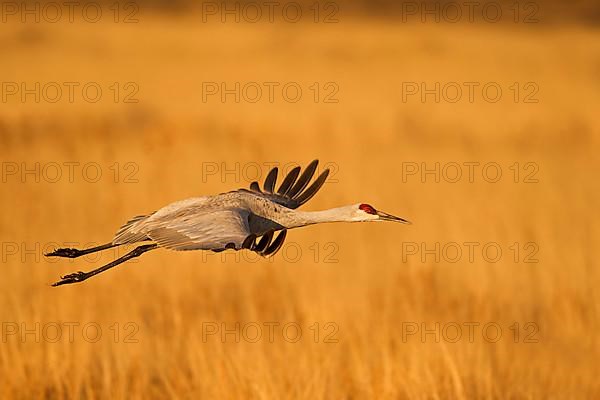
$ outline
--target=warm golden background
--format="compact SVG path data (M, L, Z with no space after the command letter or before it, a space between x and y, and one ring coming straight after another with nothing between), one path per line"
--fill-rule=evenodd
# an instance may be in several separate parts
M78 91L74 102L21 101L15 96L0 104L0 156L4 167L67 162L98 163L104 175L96 184L82 179L80 166L70 183L65 166L57 184L33 175L3 175L0 226L2 248L0 374L0 398L89 399L236 398L377 399L568 399L599 398L599 273L594 248L598 243L600 60L599 12L592 2L560 7L560 2L540 2L539 24L513 23L508 16L500 23L420 23L416 17L403 24L397 8L385 2L341 5L337 24L312 23L308 17L298 23L221 23L213 16L203 24L200 10L179 2L176 8L141 3L136 24L113 23L110 4L103 5L107 16L98 23L21 23L13 17L0 25L1 82L98 82L105 94L97 104L86 103ZM312 211L362 201L412 220L414 225L368 224L317 226L291 232L288 238L304 252L299 262L287 262L281 253L271 261L246 262L198 252L178 253L160 250L78 285L50 288L59 275L95 267L123 253L108 252L100 258L48 262L39 255L49 243L104 243L126 219L182 198L225 191L250 184L242 177L203 177L204 163L235 164L276 162L307 164L313 157L335 165L338 173L306 207ZM202 102L202 82L299 82L306 95L299 103L274 102ZM501 101L491 104L477 97L473 103L402 101L402 82L497 82L505 91ZM477 175L473 184L402 179L402 163L497 162L504 168L501 181L492 185ZM478 251L472 264L465 255L455 263L402 255L403 243L497 242L505 252L500 262L487 263ZM215 335L203 340L203 325L298 322L304 333L299 343L287 343L278 329L273 344L264 337L256 343ZM457 342L416 335L402 339L406 324L463 325L463 337ZM307 88L313 83L336 82L338 104L314 103ZM513 102L508 87L515 82L539 85L538 103ZM138 103L113 102L108 86L136 82ZM514 183L510 165L538 164L537 183ZM314 342L311 326L337 325L336 343ZM480 326L497 323L504 333L495 344L483 339ZM82 325L98 323L103 335L95 344L83 338ZM539 245L538 263L525 263L523 246L530 241ZM525 323L535 323L537 343L525 343ZM479 323L471 344L464 323ZM517 263L509 248L515 241L522 249ZM136 183L125 183L129 168L134 162ZM333 263L326 263L332 241L337 250ZM510 327L517 322L521 330L516 344ZM56 325L63 327L61 339L52 343ZM136 326L135 344L124 338ZM66 326L78 323L71 341ZM114 164L121 173L115 183Z

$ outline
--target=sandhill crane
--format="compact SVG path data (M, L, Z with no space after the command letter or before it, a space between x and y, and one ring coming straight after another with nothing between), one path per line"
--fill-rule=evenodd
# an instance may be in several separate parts
M279 168L270 169L261 191L258 182L252 182L250 190L242 189L216 195L192 198L170 204L152 213L135 217L120 228L111 242L95 247L82 250L71 248L61 248L45 255L50 256L73 258L123 245L146 242L125 255L104 266L89 272L77 272L64 276L51 286L56 286L80 282L151 250L161 247L173 250L210 250L215 252L246 249L267 257L274 255L283 245L288 230L313 224L331 222L356 222L391 221L409 224L407 220L377 210L368 204L362 203L321 211L305 212L296 209L313 197L325 182L329 173L328 168L307 188L318 166L318 160L313 160L300 176L301 168L297 166L287 174L279 189L274 191ZM274 232L279 232L274 240Z

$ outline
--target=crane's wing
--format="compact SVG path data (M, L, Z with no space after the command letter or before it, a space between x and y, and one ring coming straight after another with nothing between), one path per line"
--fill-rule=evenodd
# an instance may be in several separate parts
M277 191L275 191L275 187L278 173L278 167L273 168L266 177L263 188L262 192L259 185L256 181L250 185L250 189L254 192L258 193L272 201L290 209L296 209L309 200L317 193L327 179L329 173L329 169L325 169L313 183L307 188L308 185L314 175L318 165L318 160L313 160L306 168L300 176L301 167L296 167L290 171L284 179Z
M285 240L288 231L284 229L280 231L274 241L273 239L275 231L270 231L265 234L257 241L257 236L253 234L247 237L242 246L243 248L248 249L257 253L265 257L271 256L278 252L281 248Z
M274 231L269 231L259 238L249 230L248 218L249 214L247 210L236 208L232 208L214 211L208 210L204 212L197 210L192 213L167 214L163 217L149 218L142 222L143 225L138 227L140 234L146 238L154 241L160 246L168 249L181 251L188 250L210 250L219 252L229 249L237 250L248 249L266 257L275 254L282 246L286 236L286 230L282 230L273 241Z
M231 248L239 250L246 239L251 233L248 226L248 211L236 208L227 209L171 215L166 218L149 219L143 229L148 238L156 242L162 247L174 250L210 250Z

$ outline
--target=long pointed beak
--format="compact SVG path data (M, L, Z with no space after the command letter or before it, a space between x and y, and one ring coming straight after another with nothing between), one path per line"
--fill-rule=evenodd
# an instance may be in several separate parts
M411 224L411 222L402 218L380 211L376 211L377 215L379 216L381 220L386 221L390 221L402 223L407 224Z

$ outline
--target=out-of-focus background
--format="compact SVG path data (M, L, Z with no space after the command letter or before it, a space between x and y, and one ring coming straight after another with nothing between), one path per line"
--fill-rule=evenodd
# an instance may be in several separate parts
M3 2L0 29L0 151L1 169L0 392L1 399L153 398L468 399L599 398L599 264L592 251L598 242L600 61L599 8L595 2L484 2L471 6L458 2L186 3L41 3ZM85 247L109 241L122 222L176 200L245 187L276 163L285 170L317 158L334 172L322 190L304 209L315 210L362 202L414 221L412 226L385 224L322 225L290 232L283 251L268 261L248 254L156 251L80 284L55 288L48 286L66 273L90 270L126 253L126 248L76 260L47 260L41 254L59 246Z

